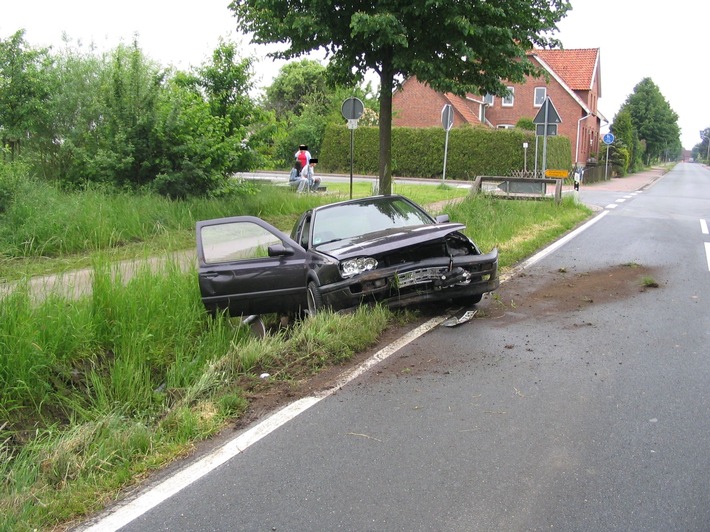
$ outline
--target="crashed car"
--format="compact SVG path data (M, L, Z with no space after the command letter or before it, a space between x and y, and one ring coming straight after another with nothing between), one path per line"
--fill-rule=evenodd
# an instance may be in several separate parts
M368 303L379 303L394 309L444 300L472 306L499 286L497 249L485 254L463 232L464 224L450 222L447 214L434 218L418 205L404 196L386 195L346 201L316 207L302 214L289 236L257 217L243 216L201 221L196 224L199 285L203 302L210 313L226 312L233 317L273 313L286 314L314 314L325 307L340 312Z

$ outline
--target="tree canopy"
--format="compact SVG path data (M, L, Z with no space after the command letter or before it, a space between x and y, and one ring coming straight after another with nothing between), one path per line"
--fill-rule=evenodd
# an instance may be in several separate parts
M678 125L678 115L674 112L656 84L649 78L645 78L635 86L633 93L628 96L619 113L628 112L634 128L638 134L639 140L645 144L645 150L643 156L643 162L647 165L653 161L663 158L669 159L678 157L682 150L680 139L680 129Z
M51 93L45 73L48 62L45 50L32 49L24 39L24 30L20 30L5 40L0 39L0 141L15 154L19 151L21 139L27 138L29 133L43 126L47 118L46 101Z
M319 49L327 52L329 79L344 82L361 78L370 70L379 75L380 127L379 169L380 189L383 193L391 193L391 148L392 92L400 80L414 76L438 90L462 95L469 92L503 95L506 91L506 81L522 82L527 74L535 75L540 73L526 57L526 52L535 46L546 47L560 44L552 36L557 29L556 25L572 6L565 0L463 0L455 2L436 0L381 0L377 1L323 0L234 0L230 5L242 30L252 34L254 43L280 43L286 46L273 57L291 59Z
M706 164L710 164L710 127L707 127L699 132L701 140L701 142L695 145L692 150L692 155L696 160L701 159L705 160Z
M282 67L270 86L265 89L264 107L275 114L277 127L273 137L274 148L273 157L277 164L290 166L293 162L294 152L299 144L306 144L314 157L318 157L326 127L330 124L342 124L343 119L340 110L342 102L351 95L363 100L370 118L377 108L369 87L333 85L327 83L326 67L314 59L304 59L287 63Z

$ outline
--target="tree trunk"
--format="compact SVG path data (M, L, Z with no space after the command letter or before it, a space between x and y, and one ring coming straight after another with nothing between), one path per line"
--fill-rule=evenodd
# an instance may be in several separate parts
M392 191L392 168L391 164L392 158L391 148L392 132L392 100L393 78L391 60L388 59L383 62L380 74L380 106L379 129L379 194L391 195Z

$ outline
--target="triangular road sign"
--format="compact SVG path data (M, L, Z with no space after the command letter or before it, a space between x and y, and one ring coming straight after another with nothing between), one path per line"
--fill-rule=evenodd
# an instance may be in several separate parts
M558 124L562 122L560 117L550 98L546 96L546 98L537 114L533 120L533 124Z

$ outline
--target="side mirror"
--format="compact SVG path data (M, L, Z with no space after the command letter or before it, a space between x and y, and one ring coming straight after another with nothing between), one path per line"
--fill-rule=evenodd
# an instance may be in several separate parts
M268 256L271 257L289 256L294 254L294 250L292 248L285 246L281 244L277 244L268 246L267 250L268 252Z
M448 214L440 214L442 215L437 215L435 219L436 219L436 223L446 223L450 222L450 219Z

